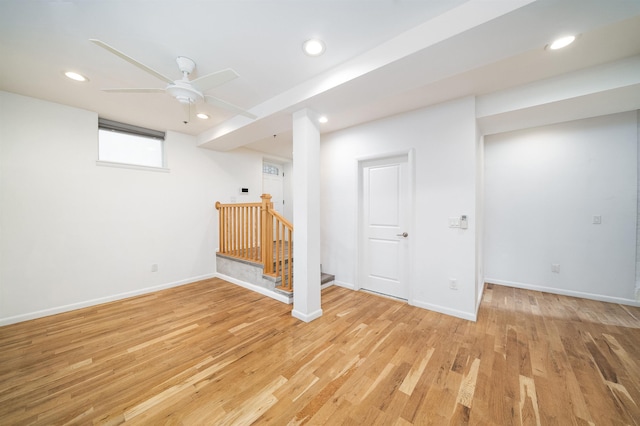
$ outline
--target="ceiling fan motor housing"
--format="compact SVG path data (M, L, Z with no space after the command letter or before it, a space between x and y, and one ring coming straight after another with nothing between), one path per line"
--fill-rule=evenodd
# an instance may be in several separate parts
M178 80L172 84L169 84L166 89L166 93L167 92L181 103L186 104L190 104L202 102L204 98L203 94L197 90L187 81L182 81Z

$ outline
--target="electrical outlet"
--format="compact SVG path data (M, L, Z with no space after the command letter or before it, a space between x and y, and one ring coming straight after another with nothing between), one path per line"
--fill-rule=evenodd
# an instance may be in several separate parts
M151 267L151 272L157 272L158 270L158 264L152 264Z
M555 273L559 273L560 271L560 264L551 264L551 271Z
M455 279L450 278L449 281L449 288L452 290L458 290L457 280Z

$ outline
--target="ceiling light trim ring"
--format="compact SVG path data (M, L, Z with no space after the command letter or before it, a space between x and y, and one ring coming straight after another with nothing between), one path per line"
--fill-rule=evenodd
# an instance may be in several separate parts
M326 45L322 40L313 38L312 39L306 40L303 44L303 50L305 54L312 57L316 57L322 55L326 50Z
M84 75L74 71L69 70L67 71L63 71L63 75L67 78L77 82L85 83L89 81L89 79L85 76Z

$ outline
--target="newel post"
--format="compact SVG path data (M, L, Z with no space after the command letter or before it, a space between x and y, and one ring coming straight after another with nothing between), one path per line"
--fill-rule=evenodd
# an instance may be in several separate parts
M262 201L261 212L261 252L265 275L273 272L273 229L272 220L269 211L272 204L271 201L272 196L269 194L262 194L261 197Z

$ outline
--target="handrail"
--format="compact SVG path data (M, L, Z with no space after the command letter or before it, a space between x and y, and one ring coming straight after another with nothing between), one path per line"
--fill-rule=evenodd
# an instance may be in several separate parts
M220 210L219 219L219 227L220 253L228 256L263 264L263 274L273 277L280 282L277 288L288 292L293 292L293 225L274 209L270 194L262 194L262 203L245 203L223 204L216 202L216 209Z

